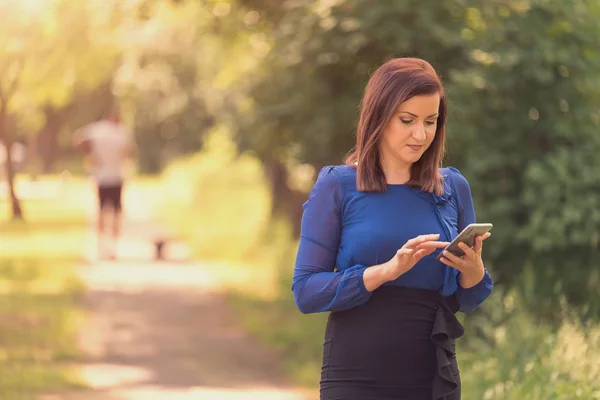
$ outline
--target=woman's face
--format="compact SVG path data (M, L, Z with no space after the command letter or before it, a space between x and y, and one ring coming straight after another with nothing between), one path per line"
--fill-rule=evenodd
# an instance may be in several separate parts
M383 159L392 162L400 167L409 166L418 161L430 145L435 137L440 100L440 94L414 96L401 104L384 130L380 142L380 153Z

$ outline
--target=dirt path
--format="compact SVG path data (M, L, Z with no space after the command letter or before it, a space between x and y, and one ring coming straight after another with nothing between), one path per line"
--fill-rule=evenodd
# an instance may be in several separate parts
M85 354L85 364L81 366L81 374L93 391L59 396L46 396L45 400L210 400L214 399L225 400L306 400L311 398L290 387L283 376L280 357L247 334L226 304L224 295L218 291L218 284L201 264L186 261L152 262L152 248L146 238L153 227L148 220L150 203L139 203L147 194L130 186L126 194L129 216L124 225L123 239L118 251L118 260L111 262L92 261L80 268L81 275L88 288L86 299L88 318L79 337L80 345ZM185 246L171 247L171 257L185 259ZM93 199L90 199L90 212L93 212Z

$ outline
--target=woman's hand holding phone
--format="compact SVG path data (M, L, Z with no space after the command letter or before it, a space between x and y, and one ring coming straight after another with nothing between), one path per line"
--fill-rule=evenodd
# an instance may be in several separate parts
M439 260L445 264L460 271L461 274L459 280L461 287L466 288L473 287L483 279L485 271L482 256L483 241L490 237L492 233L488 232L480 236L476 237L474 246L470 247L464 243L457 244L464 253L463 257L459 257L445 250ZM444 242L436 242L439 244L446 244L438 247L445 247L450 243ZM427 249L433 245L429 243L426 246Z
M363 278L366 290L372 291L386 282L393 281L413 268L419 260L432 253L439 248L445 248L451 243L436 240L440 238L440 234L421 235L407 241L388 262L368 268L365 272ZM469 288L480 282L484 274L483 262L481 256L483 240L487 239L491 235L488 231L482 236L478 236L472 249L462 242L458 245L464 253L461 258L444 250L440 261L445 264L457 269L461 272L460 283L462 287Z

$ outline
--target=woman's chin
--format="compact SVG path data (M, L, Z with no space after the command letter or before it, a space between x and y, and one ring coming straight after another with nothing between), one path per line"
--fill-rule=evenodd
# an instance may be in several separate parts
M422 154L413 154L413 155L402 157L403 161L407 164L413 164L420 160L420 159L422 156Z

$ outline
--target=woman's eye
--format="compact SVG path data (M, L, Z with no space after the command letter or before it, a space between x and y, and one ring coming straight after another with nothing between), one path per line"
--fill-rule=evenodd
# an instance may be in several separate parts
M430 126L435 125L436 122L434 121L426 121L426 123L425 121L426 125Z
M412 120L409 120L401 119L401 122L405 124L409 124L412 123Z

